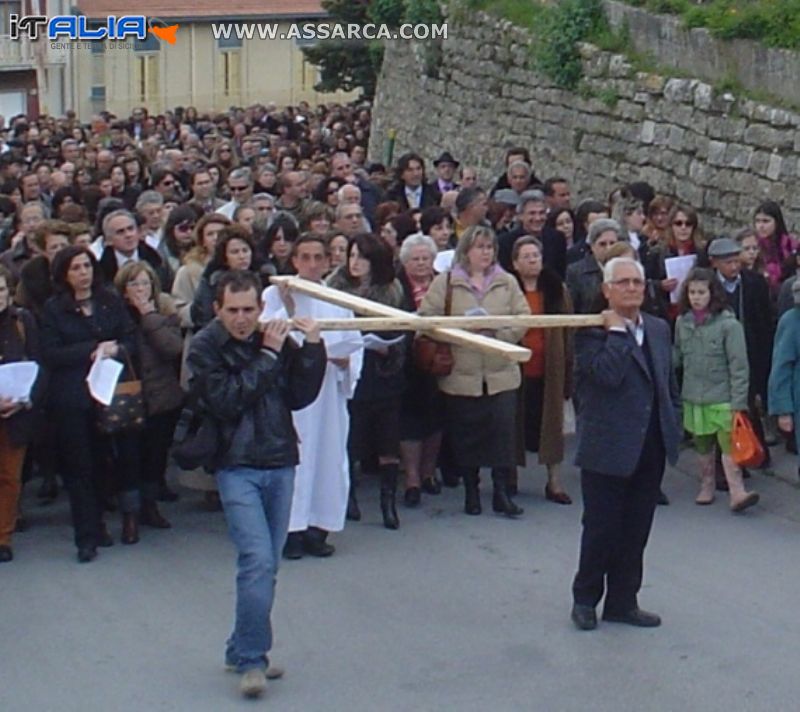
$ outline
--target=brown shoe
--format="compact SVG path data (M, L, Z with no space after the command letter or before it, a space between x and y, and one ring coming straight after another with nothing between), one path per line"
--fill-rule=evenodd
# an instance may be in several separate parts
M136 513L123 513L123 523L121 537L121 543L130 545L138 543L139 541L138 519Z

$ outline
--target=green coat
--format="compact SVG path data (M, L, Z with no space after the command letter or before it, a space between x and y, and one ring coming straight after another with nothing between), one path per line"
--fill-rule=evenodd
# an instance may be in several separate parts
M701 326L696 326L692 312L681 315L676 322L673 361L676 371L682 372L682 400L701 405L729 403L733 411L747 410L748 401L749 370L743 326L728 309L712 316Z
M795 438L800 444L800 382L800 308L794 307L785 312L779 320L774 344L771 371L768 384L768 395L769 411L771 415L792 415L795 421Z

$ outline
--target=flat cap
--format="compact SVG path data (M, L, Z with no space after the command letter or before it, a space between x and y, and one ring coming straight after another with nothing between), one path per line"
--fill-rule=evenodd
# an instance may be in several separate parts
M715 239L708 248L708 256L714 258L721 258L740 255L741 251L741 246L736 242L730 238L724 236Z

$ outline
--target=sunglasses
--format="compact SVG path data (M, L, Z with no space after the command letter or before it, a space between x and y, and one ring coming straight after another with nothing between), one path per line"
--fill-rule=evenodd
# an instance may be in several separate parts
M245 191L249 189L249 186L229 186L230 190L233 192L241 192Z
M176 229L184 231L189 231L195 228L195 223L188 221L184 221L177 224Z
M675 221L671 224L676 227L694 227L693 223L692 223L688 221L682 221L678 220L680 221Z

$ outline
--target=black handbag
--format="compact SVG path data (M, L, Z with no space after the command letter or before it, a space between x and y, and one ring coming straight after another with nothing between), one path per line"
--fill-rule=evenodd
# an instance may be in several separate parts
M117 383L111 403L107 406L99 405L96 420L98 430L103 433L110 434L131 430L141 429L145 423L146 413L141 380L138 379L130 357L126 351L125 358L132 380Z

